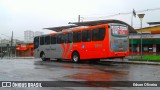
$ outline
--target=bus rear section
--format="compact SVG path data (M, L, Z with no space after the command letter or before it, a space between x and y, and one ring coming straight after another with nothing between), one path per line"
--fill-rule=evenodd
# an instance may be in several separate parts
M128 31L128 27L126 25L120 24L110 24L110 31L109 29L110 33L110 56L114 58L115 57L122 57L122 58L129 55L129 44Z

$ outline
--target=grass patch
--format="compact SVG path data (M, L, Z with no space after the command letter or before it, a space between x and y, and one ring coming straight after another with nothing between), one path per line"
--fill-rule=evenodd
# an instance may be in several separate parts
M145 55L143 56L142 57L142 61L160 61L160 55ZM134 60L141 60L141 57L135 57Z

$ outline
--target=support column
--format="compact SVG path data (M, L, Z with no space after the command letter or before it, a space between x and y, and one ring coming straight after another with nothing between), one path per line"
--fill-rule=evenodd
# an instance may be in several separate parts
M153 53L156 53L156 45L157 44L153 45Z
M137 49L137 52L141 52L139 50L140 47L139 46L139 43L136 49Z
M140 44L138 44L136 48L137 52L137 55L141 54L140 53Z

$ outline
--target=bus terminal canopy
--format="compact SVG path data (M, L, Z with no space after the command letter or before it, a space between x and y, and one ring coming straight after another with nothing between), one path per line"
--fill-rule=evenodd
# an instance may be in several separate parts
M93 21L79 22L69 22L69 24L74 24L80 26L90 26L103 24L112 23L116 23L123 24L127 25L129 29L129 33L137 33L137 32L133 27L126 23L122 21L118 20L99 20L97 21Z
M123 24L127 25L129 29L129 33L137 33L135 29L128 24L122 21L118 20L99 20L97 21L93 21L79 22L69 22L69 24L74 24L76 25L63 26L57 27L45 28L43 29L47 29L52 30L57 32L62 31L62 30L76 27L83 26L91 26L103 24L112 23L116 23Z
M148 22L149 25L160 25L160 22Z
M61 26L57 27L45 28L44 29L52 30L58 32L63 30L66 29L77 27L76 25L70 25L68 26Z

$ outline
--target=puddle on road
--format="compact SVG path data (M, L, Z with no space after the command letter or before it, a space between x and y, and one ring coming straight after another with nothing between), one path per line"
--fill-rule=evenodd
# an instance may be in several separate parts
M112 81L117 79L117 77L121 77L121 79L125 78L125 76L127 76L129 72L127 71L121 71L115 70L111 70L103 69L105 70L91 69L88 69L84 70L78 70L81 71L73 75L66 76L67 78L78 79L88 81Z
M74 64L64 64L63 66L64 68L73 69L94 69L94 67L87 65Z
M65 76L65 78L77 79L78 80L93 81L112 81L123 78L122 79L122 81L124 76L124 78L128 75L129 71L125 71L127 70L125 66L124 67L122 66L113 66L112 68L109 66L98 65L82 64L67 63L51 62L35 62L35 65L44 65L46 69L47 68L53 68L57 67L55 68L67 69L69 70L70 68L70 72L75 72L76 70L76 74L72 74L72 75ZM41 67L36 67L36 69L42 69L42 67L40 68ZM72 70L73 69L75 70Z

